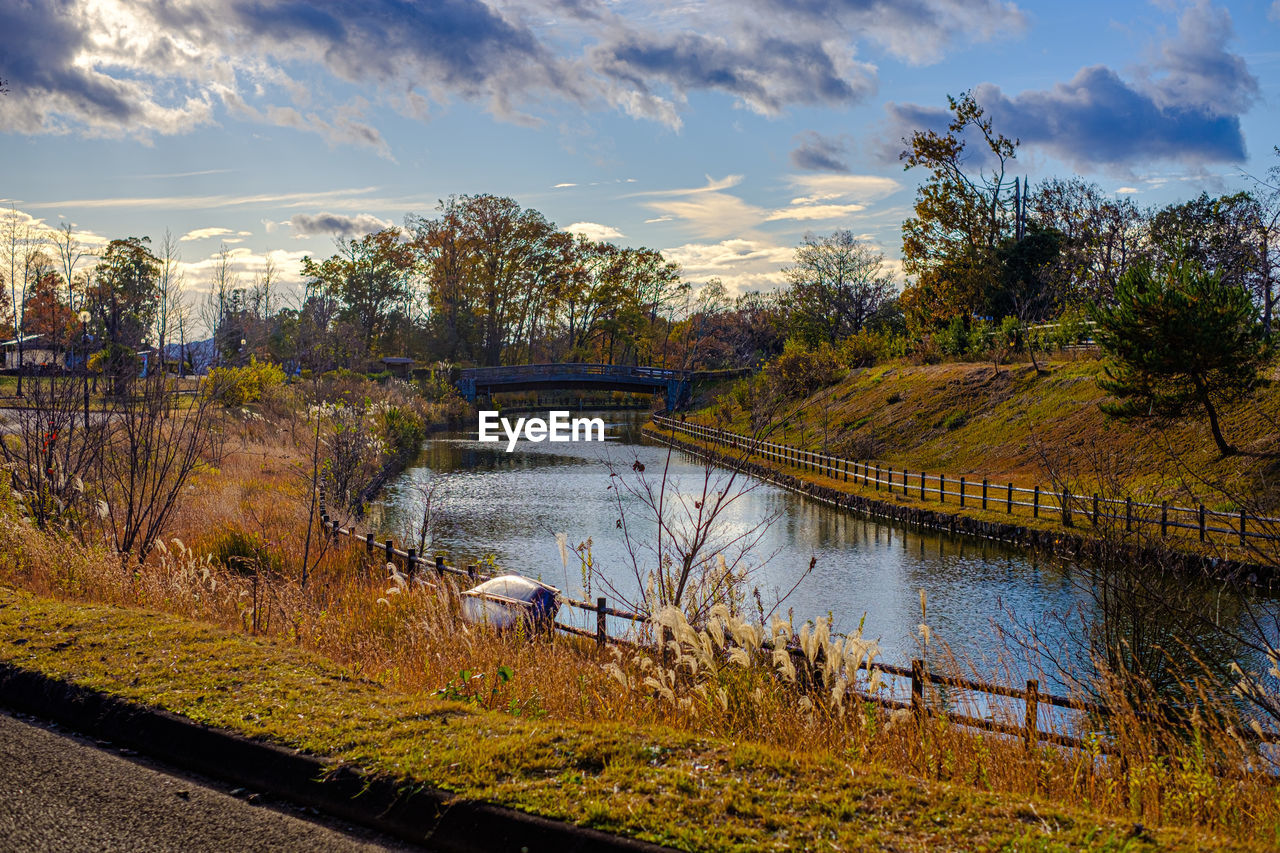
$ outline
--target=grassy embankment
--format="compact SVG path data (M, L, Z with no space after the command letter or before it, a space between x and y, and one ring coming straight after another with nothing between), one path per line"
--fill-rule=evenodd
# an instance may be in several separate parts
M830 840L844 848L1142 847L1147 843L1127 830L1130 821L1168 828L1157 836L1174 847L1267 845L1280 837L1280 805L1271 780L1250 772L1250 752L1211 721L1188 743L1121 717L1123 762L1092 752L1024 751L1020 743L961 731L934 720L924 730L864 707L833 704L829 687L806 689L765 661L744 666L702 657L687 643L674 670L643 654L603 656L576 641L532 642L515 634L500 636L460 624L449 587L401 589L359 548L324 548L303 584L301 562L308 516L310 430L304 417L288 412L279 418L238 422L231 452L193 481L168 543L142 565L126 567L99 547L30 528L10 501L0 528L0 584L37 594L5 593L1 653L12 661L209 721L462 793L697 849L816 846ZM210 556L258 554L256 571ZM465 713L433 696L439 690L482 713ZM339 669L361 680L336 688Z
M1008 365L997 374L990 364L956 363L917 365L896 362L851 371L838 383L785 406L785 414L766 431L769 440L894 468L901 483L901 471L943 473L950 478L967 477L969 494L976 494L981 480L1029 488L1066 483L1073 492L1193 506L1202 501L1209 509L1232 512L1246 504L1250 512L1280 514L1280 384L1265 388L1252 399L1222 412L1223 431L1242 453L1224 458L1218 455L1202 418L1170 424L1124 423L1106 417L1097 405L1108 397L1096 386L1102 363L1084 360L1050 362L1040 375L1028 365ZM751 418L728 388L691 419L751 435ZM837 486L905 504L940 508L935 494L920 502L917 478L905 497L850 483ZM951 496L943 509L995 521L1010 521L1003 508L982 512L972 497L963 511ZM1015 515L1016 523L1046 529L1061 529L1051 512L1034 521L1024 508ZM1231 556L1250 558L1227 535L1216 538ZM838 484L811 472L789 473L829 485ZM1087 530L1087 520L1077 518L1076 527Z
M384 688L311 653L152 612L56 602L0 588L0 657L7 662L254 737L296 748L374 773L589 826L692 850L839 849L1196 850L1235 847L1223 838L1176 831L1148 831L1032 796L1001 796L962 785L921 781L843 756L733 741L658 725L576 724L550 717L525 718Z

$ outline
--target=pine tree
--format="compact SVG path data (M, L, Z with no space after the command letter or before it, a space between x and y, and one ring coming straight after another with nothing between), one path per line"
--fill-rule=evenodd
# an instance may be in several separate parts
M1219 274L1207 272L1195 262L1177 258L1157 269L1145 264L1132 267L1117 282L1114 305L1096 308L1092 315L1097 324L1096 339L1110 361L1098 385L1117 399L1102 404L1103 412L1120 418L1180 418L1200 408L1207 417L1215 443L1223 456L1238 452L1224 439L1219 422L1219 407L1245 398L1263 382L1259 375L1270 355L1252 298L1241 286L1225 283Z

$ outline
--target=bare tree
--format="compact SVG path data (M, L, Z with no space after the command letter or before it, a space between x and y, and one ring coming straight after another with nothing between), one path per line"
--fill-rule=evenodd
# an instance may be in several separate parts
M33 271L33 254L38 251L40 240L30 222L11 207L0 222L0 273L7 278L12 309L17 359L17 396L23 396L23 329L27 290L31 282Z
M206 388L187 406L180 405L174 388L162 372L138 380L134 386L135 394L112 397L102 419L109 424L94 474L102 495L98 508L111 546L124 557L145 558L176 509L182 490L194 468L201 463L219 463L224 439L216 424L216 389Z
M66 289L67 308L74 313L79 310L77 303L76 270L82 260L93 256L75 235L72 223L63 223L50 238L58 258L60 272ZM87 283L79 291L82 302L87 288Z
M185 278L179 267L181 258L177 242L167 228L158 248L159 272L157 283L157 299L158 309L156 313L155 332L161 368L163 373L167 362L166 346L172 330L181 323L179 316L185 309Z
M228 314L232 309L235 293L239 288L239 279L232 263L230 254L225 245L220 247L213 273L213 278L210 291L201 304L200 317L212 339L214 352L213 357L215 362L220 362L227 341L223 339L227 333L226 324Z
M96 464L98 452L103 442L103 421L90 425L80 418L82 382L64 375L37 376L30 377L28 385L29 406L9 414L6 440L0 442L0 456L10 476L12 488L23 504L33 522L42 529L56 525L67 519L82 518L86 485Z

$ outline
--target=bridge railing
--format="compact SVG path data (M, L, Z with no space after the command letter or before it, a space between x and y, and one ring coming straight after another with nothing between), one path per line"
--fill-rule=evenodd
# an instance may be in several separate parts
M689 371L657 367L583 363L550 363L474 368L465 368L459 373L462 379L484 383L498 380L570 375L623 377L630 377L663 381L674 379L687 379L690 375Z

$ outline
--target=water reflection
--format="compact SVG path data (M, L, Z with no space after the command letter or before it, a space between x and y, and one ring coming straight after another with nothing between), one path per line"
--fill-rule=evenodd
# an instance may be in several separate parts
M726 523L747 527L776 512L778 518L762 538L762 553L777 553L755 577L767 603L776 591L788 590L815 557L815 566L787 602L797 620L832 614L835 630L852 631L865 616L866 635L880 638L886 661L903 662L918 653L919 590L926 590L932 633L987 672L995 669L995 624L1041 621L1042 637L1057 649L1072 647L1080 620L1043 619L1046 613L1091 612L1093 602L1058 562L1036 559L998 544L890 526L812 501L768 484L759 484L726 513ZM638 596L619 525L618 501L605 464L609 458L627 468L636 460L656 472L670 459L669 475L675 488L700 486L703 468L696 459L658 445L640 443L641 413L606 412L607 443L534 444L523 440L511 454L502 444L478 443L474 432L442 435L428 443L418 463L390 487L381 510L381 525L389 534L408 539L422 512L414 481L445 475L444 516L431 547L461 565L491 555L499 566L554 584L578 598L586 592L579 567L563 568L555 536L562 531L573 545L590 540L594 562L617 587ZM625 497L621 505L629 526L645 535L642 507Z

